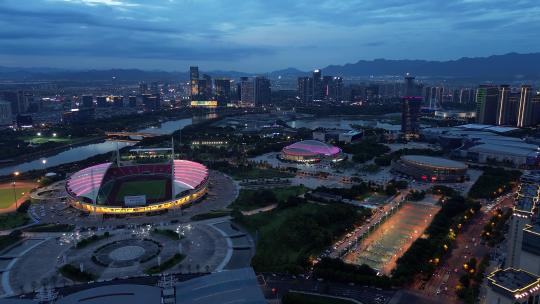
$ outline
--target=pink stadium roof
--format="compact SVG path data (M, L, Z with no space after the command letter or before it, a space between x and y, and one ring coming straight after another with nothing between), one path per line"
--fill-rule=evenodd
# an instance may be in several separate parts
M75 173L69 177L66 183L66 187L70 194L79 197L85 197L95 201L104 178L112 163L105 163L86 168ZM175 195L186 190L191 190L196 188L208 178L208 170L203 164L185 160L174 160L173 174L174 184L174 193ZM160 171L159 173L164 173Z
M89 198L94 201L96 198L103 179L107 171L112 164L113 163L105 163L86 168L71 175L67 181L67 187L68 191L69 191L77 196L81 196Z
M203 165L199 163L185 160L174 160L174 171L173 169L174 179L175 183L179 184L188 189L194 189L200 185L208 176L208 169Z
M295 143L283 148L283 152L291 155L308 156L312 155L314 156L319 155L330 156L334 156L342 151L339 148L316 140L307 140Z

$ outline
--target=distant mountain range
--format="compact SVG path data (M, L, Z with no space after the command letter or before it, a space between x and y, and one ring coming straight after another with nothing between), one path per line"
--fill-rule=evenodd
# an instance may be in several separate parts
M403 60L389 60L385 59L365 60L343 65L331 65L322 69L323 75L350 77L395 76L402 75L408 72L419 77L431 78L472 79L485 81L494 80L504 80L508 81L524 79L529 80L540 80L540 53L522 54L510 53L503 55L495 55L487 57L468 58L466 57L449 61ZM124 82L137 81L179 81L188 79L188 72L147 71L135 69L85 70L72 70L48 68L26 68L0 67L0 79L7 80L33 80L84 81L109 81L114 78L118 81ZM288 68L263 74L272 79L276 79L280 76L284 78L293 78L310 74L311 73L293 68ZM235 71L200 71L215 77L225 77L238 78L244 76L253 76L255 74Z

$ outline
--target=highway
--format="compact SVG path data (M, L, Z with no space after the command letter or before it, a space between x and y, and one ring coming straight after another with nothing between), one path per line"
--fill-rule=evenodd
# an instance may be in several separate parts
M412 288L416 291L422 294L433 298L445 303L461 303L460 299L456 295L455 289L459 282L459 277L464 274L462 265L474 257L479 263L483 256L493 250L493 249L481 243L481 235L483 228L489 221L493 215L492 210L499 208L507 208L513 206L514 200L511 195L507 195L489 208L483 207L480 214L473 219L457 236L452 250L427 283L421 281L415 283Z

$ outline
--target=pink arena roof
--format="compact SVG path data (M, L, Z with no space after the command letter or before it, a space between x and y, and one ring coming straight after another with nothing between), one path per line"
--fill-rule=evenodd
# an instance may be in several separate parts
M283 148L282 152L288 154L292 155L305 156L309 156L313 155L314 156L319 155L330 156L334 156L340 153L341 149L337 147L315 140L306 140L299 142L295 143Z

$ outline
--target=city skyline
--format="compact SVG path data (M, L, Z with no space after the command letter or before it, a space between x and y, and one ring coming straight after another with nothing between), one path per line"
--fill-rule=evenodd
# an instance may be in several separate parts
M196 64L208 70L230 69L256 73L293 66L305 71L332 64L341 64L376 58L442 60L503 54L510 52L531 53L540 49L533 38L538 29L537 15L540 10L540 4L530 1L454 1L447 3L391 1L350 1L337 5L322 1L316 2L298 1L294 3L254 1L245 2L189 1L53 0L25 3L24 8L17 1L7 1L0 3L4 31L0 32L4 47L0 51L0 65L29 67L34 66L68 68L127 68L181 70L185 66Z

